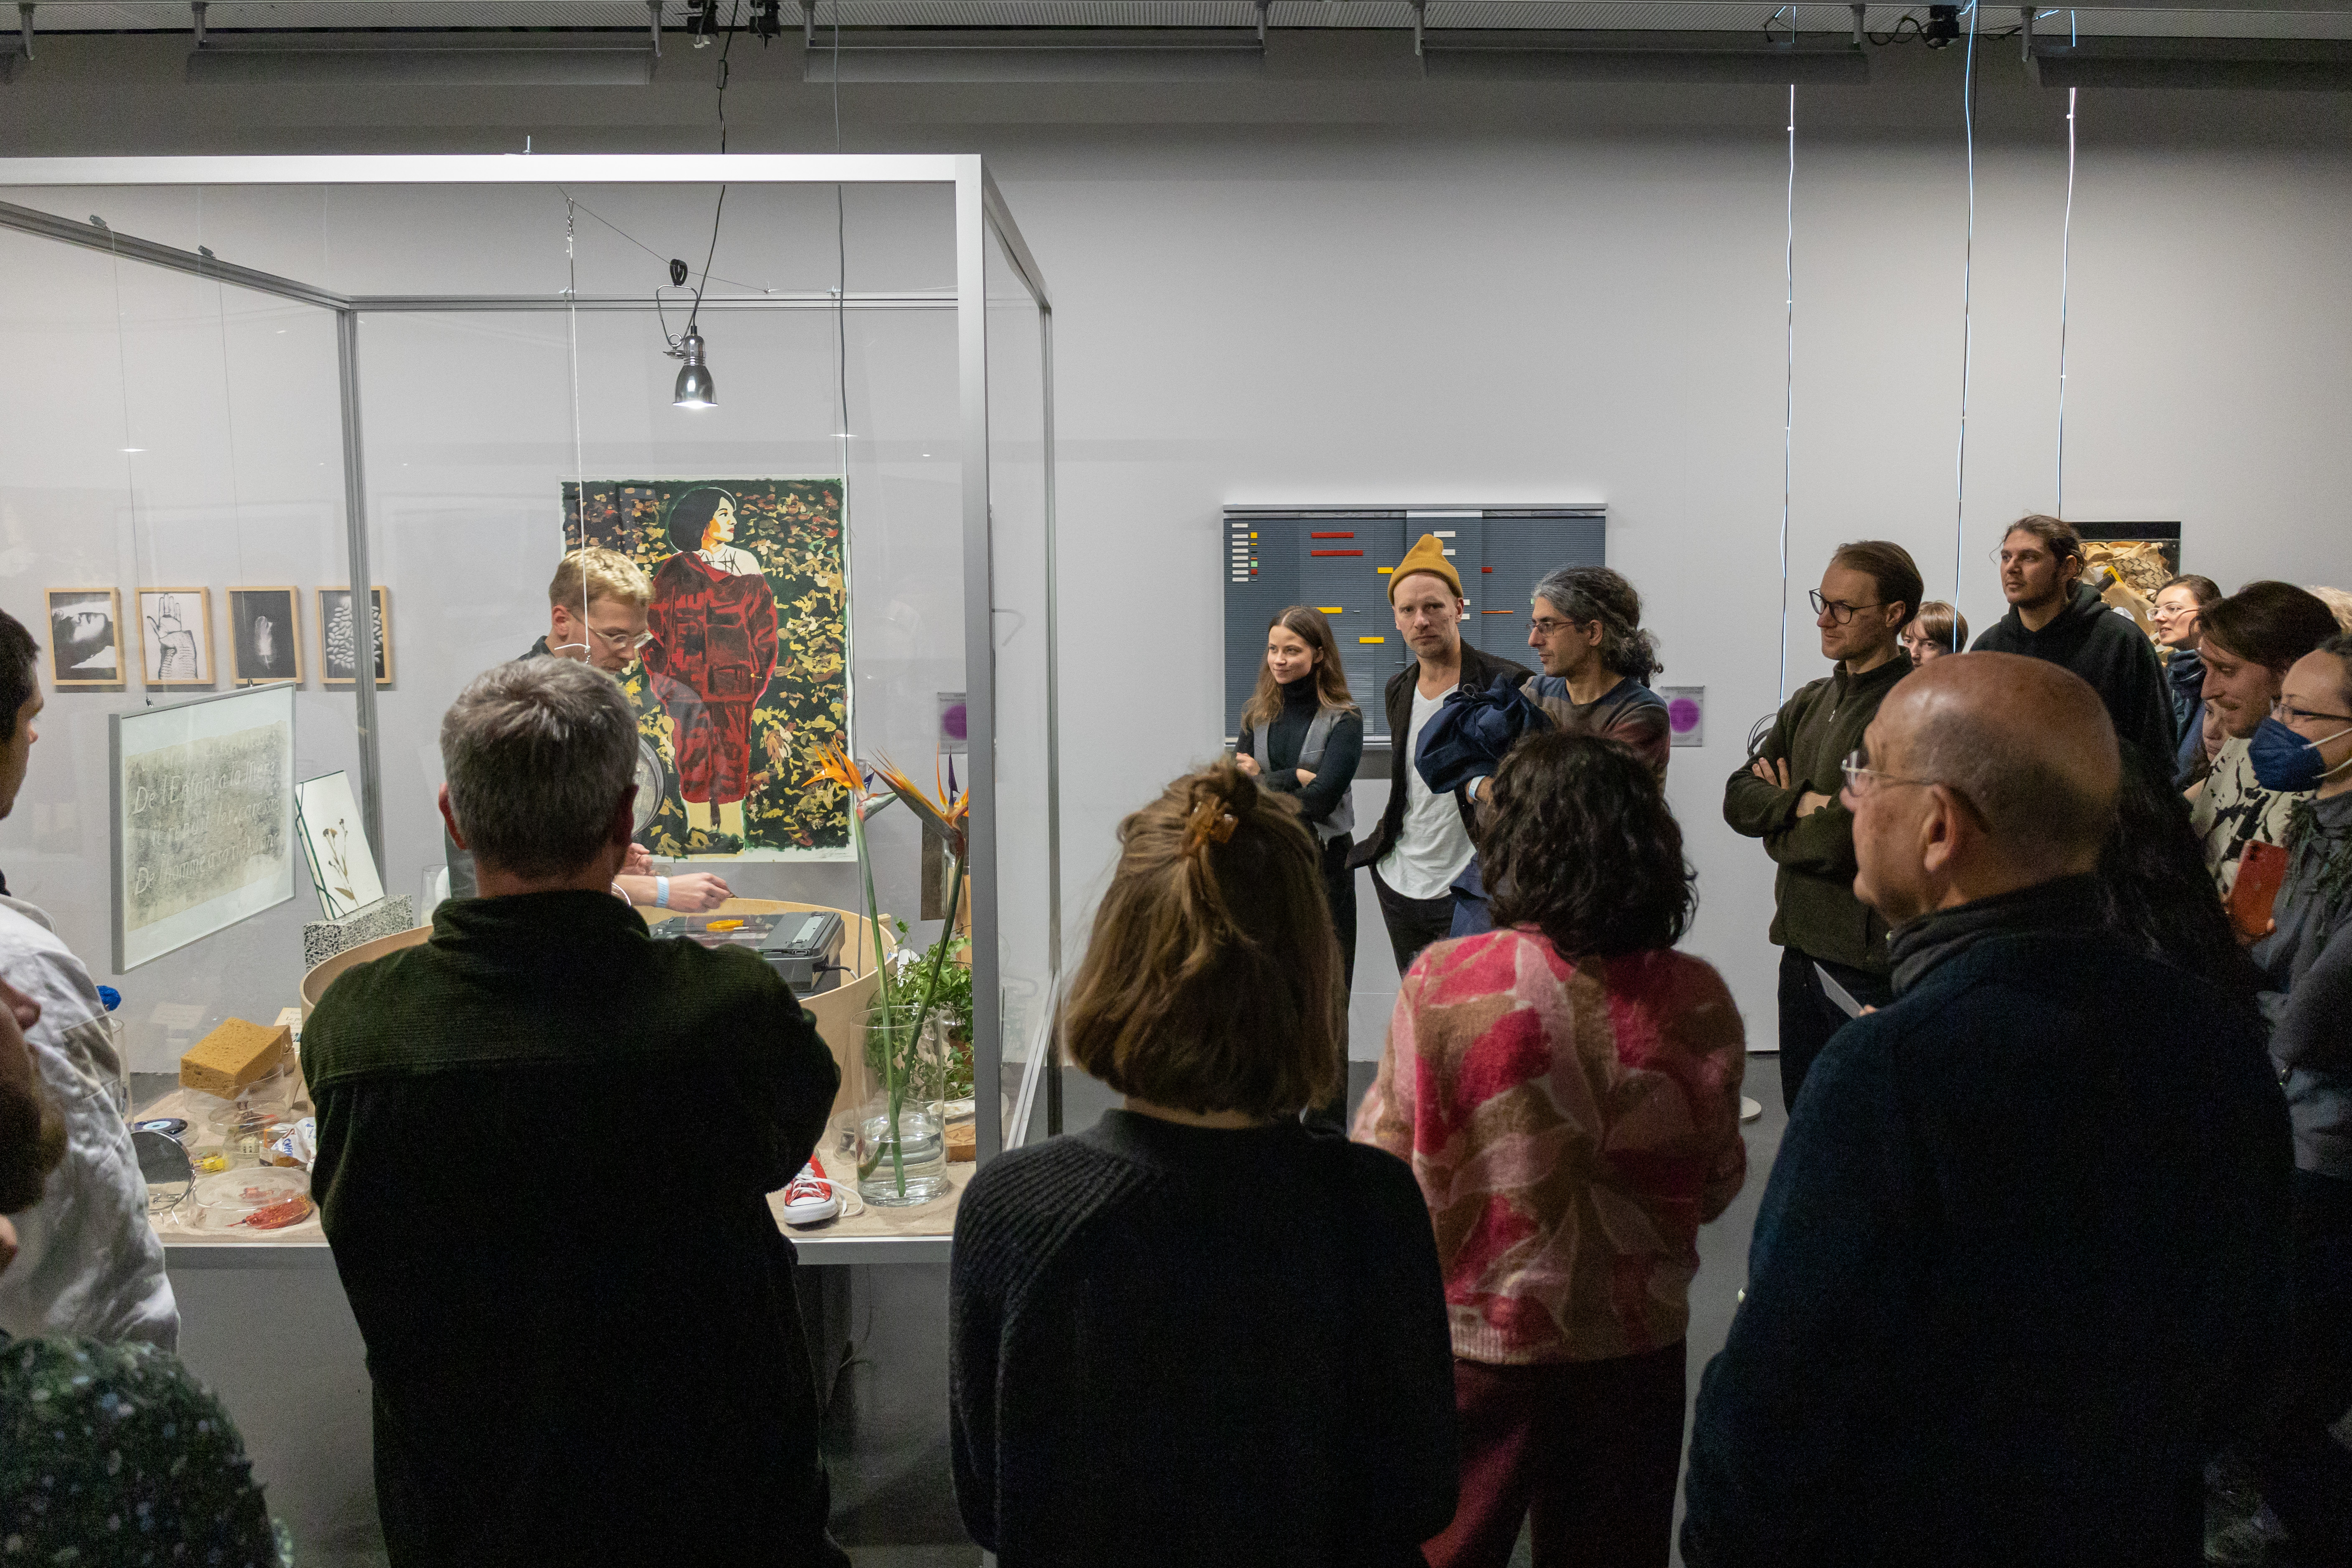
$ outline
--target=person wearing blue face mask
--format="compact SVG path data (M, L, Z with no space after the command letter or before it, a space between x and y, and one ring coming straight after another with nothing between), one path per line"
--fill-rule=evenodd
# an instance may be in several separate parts
M2289 869L2274 904L2273 929L2252 953L2267 978L2261 1004L2273 1023L2270 1052L2284 1084L2296 1143L2293 1198L2296 1332L2289 1405L2263 1447L2263 1491L2288 1529L2296 1562L2338 1562L2352 1558L2352 1457L2332 1440L2327 1428L2352 1405L2352 635L2338 634L2294 664L2283 682L2281 697L2251 742L2252 763L2265 788L2310 793L2294 808L2288 831Z
M2254 581L2201 612L2200 656L2205 668L2202 694L2208 708L2219 713L2228 738L2193 796L2192 821L2218 889L2226 900L2233 888L2241 858L2249 843L2284 844L2290 815L2302 792L2270 788L2254 770L2252 742L2281 695L2282 683L2294 663L2340 631L2326 604L2305 590L2281 581Z

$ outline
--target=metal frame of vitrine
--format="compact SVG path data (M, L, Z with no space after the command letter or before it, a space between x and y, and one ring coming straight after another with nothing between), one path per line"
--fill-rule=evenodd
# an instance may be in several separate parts
M1041 273L981 155L594 154L0 158L0 187L532 184L952 185L956 287L953 295L788 293L702 299L702 310L952 309L957 314L963 553L965 686L969 722L972 967L975 996L1000 996L996 685L988 393L987 238L993 232L1037 308L1042 363L1049 994L1062 962L1058 742L1057 617L1051 300ZM0 226L331 310L336 315L347 545L352 583L369 584L357 326L364 313L559 310L653 310L650 300L637 296L347 295L38 210L0 202ZM975 1008L973 1048L976 1102L992 1110L977 1125L979 1160L992 1160L1005 1142L1002 1006ZM382 773L373 663L360 660L353 688L362 773L362 807L371 842L383 854ZM1042 1076L1049 1097L1059 1100L1049 1037L1032 1055L1018 1102L1024 1119ZM374 610L371 595L357 595L365 617L356 646L367 647Z

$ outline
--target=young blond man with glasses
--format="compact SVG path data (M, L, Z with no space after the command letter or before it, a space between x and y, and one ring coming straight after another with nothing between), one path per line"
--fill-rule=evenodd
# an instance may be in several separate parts
M677 768L665 727L645 723L649 710L658 715L661 704L641 675L633 685L627 678L650 637L647 627L652 584L630 557L609 548L592 546L564 555L549 584L549 628L522 657L549 656L586 662L621 681L639 716L640 735L656 751L661 768L663 805L656 812L654 828L668 815L684 823L683 805L677 801ZM713 909L731 896L724 879L703 871L674 877L656 875L648 828L633 846L614 889L634 904L695 913ZM450 898L471 898L478 892L473 858L445 833L445 858L450 869ZM690 843L667 847L669 852L694 847Z
M1890 542L1863 541L1840 546L1811 598L1822 655L1833 662L1832 674L1801 687L1781 708L1766 740L1726 784L1724 816L1736 832L1760 840L1776 865L1776 910L1769 937L1783 950L1779 985L1780 1063L1784 1106L1793 1109L1809 1068L1847 1016L1824 986L1823 973L1862 1005L1879 1005L1891 999L1885 921L1855 898L1852 813L1840 799L1842 763L1856 748L1885 694L1914 668L1899 639L1923 597L1923 580L1908 551Z

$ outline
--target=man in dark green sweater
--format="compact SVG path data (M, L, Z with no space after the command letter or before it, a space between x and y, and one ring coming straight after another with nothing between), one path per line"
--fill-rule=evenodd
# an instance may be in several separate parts
M1840 546L1811 598L1823 656L1835 663L1832 676L1805 685L1783 705L1766 742L1727 783L1724 816L1736 832L1761 839L1778 868L1770 940L1784 949L1778 986L1780 1063L1784 1106L1793 1109L1811 1062L1848 1016L1823 988L1823 971L1858 1003L1875 1006L1890 1000L1885 922L1855 897L1852 815L1840 799L1843 760L1858 746L1885 694L1913 668L1897 639L1917 611L1924 583L1907 550L1890 542L1864 541Z
M301 1053L320 1125L313 1188L373 1377L377 1502L393 1565L725 1563L847 1565L825 1535L826 1489L816 1450L818 1400L796 1300L793 1255L765 1200L798 1173L825 1125L840 1073L784 982L749 951L656 938L610 885L630 845L637 724L613 678L582 662L535 658L499 667L474 680L444 718L442 811L454 839L476 857L481 896L443 904L430 942L348 971L324 995L306 1026Z

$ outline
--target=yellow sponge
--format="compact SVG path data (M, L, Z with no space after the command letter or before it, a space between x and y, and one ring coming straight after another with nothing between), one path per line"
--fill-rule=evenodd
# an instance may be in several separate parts
M265 1026L233 1017L224 1021L182 1057L180 1080L184 1087L226 1099L233 1098L244 1089L274 1070L285 1058L290 1047L291 1031L283 1025Z

